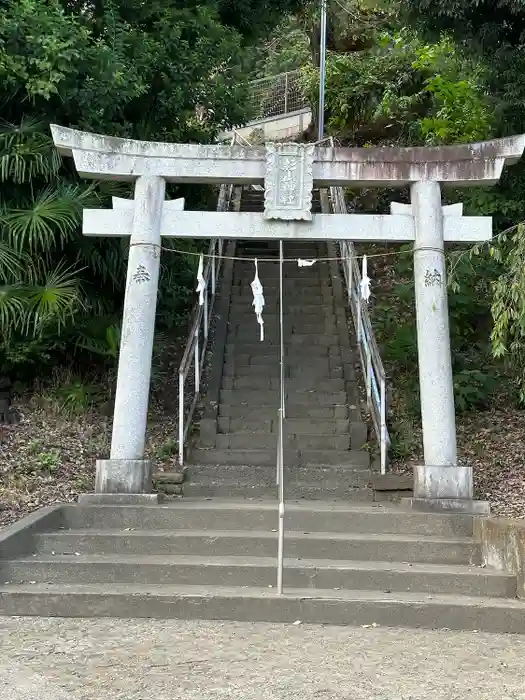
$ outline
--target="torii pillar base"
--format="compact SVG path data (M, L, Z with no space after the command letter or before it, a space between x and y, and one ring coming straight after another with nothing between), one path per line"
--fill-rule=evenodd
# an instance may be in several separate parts
M418 511L425 512L439 512L460 513L476 515L490 515L490 504L486 501L481 501L472 499L473 489L473 472L472 467L458 466L437 466L419 465L414 468L414 494L413 498L402 499L402 504Z
M119 505L153 505L159 503L160 497L158 493L152 493L152 477L153 465L151 460L141 459L101 459L96 462L96 471L95 492L80 495L78 501L80 505L106 504Z

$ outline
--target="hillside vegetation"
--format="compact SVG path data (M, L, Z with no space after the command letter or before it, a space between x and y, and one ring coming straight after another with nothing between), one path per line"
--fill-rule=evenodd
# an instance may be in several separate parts
M0 388L12 386L14 423L0 428L3 520L55 498L69 498L92 485L92 458L106 452L119 338L126 263L126 242L83 238L79 226L83 206L105 206L112 195L131 196L129 188L120 184L79 181L71 165L58 158L50 140L49 122L110 134L171 141L212 142L220 130L251 119L247 80L300 68L301 84L316 114L319 82L319 3L294 1L181 3L174 0L85 2L53 0L5 0L0 17L0 185ZM482 1L456 0L328 0L326 131L344 145L441 145L481 140L525 131L525 1L517 0ZM463 201L466 215L493 216L495 239L471 250L449 248L449 294L455 394L462 459L475 464L479 497L490 497L498 512L525 515L523 406L525 401L525 179L525 161L507 170L497 187L445 191L445 202ZM372 317L393 384L392 430L394 467L402 469L420 457L420 439L414 302L410 251L392 247L373 250L389 254L372 260ZM163 253L157 325L158 335L149 449L162 463L172 464L176 450L176 369L193 299L195 257ZM408 191L358 190L346 192L355 212L386 212L391 200L408 201ZM217 194L210 188L170 188L169 196L185 196L189 207L214 207ZM198 242L172 241L168 246L197 250Z

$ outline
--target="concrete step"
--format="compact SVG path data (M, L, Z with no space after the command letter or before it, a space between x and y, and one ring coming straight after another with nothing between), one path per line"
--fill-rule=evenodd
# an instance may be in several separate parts
M294 335L314 335L326 333L334 336L337 332L335 320L328 318L324 320L317 320L310 322L303 321L283 322L283 339L288 340ZM228 333L240 336L248 330L250 331L256 319L254 313L248 318L233 317L229 324ZM277 317L264 315L265 334L272 334L276 333L280 336L280 325Z
M316 356L312 357L307 361L304 357L304 363L298 363L299 356L294 356L290 354L285 354L284 361L284 367L288 377L293 376L294 372L298 377L308 373L310 369L319 372L338 369L346 367L340 354L339 357L327 355ZM225 369L228 369L228 374L232 370L238 370L245 373L249 370L257 369L265 373L276 369L275 364L275 359L280 357L276 351L270 354L246 355L238 355L228 356L224 364Z
M318 370L328 368L344 367L346 369L355 365L352 356L342 356L340 350L334 349L327 354L326 348L318 347L311 347L312 353L310 357L302 347L291 353L285 346L284 367L287 372L294 370L301 376L308 372L309 365ZM253 348L247 349L246 345L239 345L236 352L233 346L227 346L224 362L224 368L247 368L252 367L257 371L263 372L280 367L280 359L277 348L271 348L266 351L261 346L257 353Z
M314 266L308 269L302 268L289 262L283 265L283 279L284 283L296 280L306 282L312 280L318 280L320 284L325 281L324 269L320 266ZM270 262L258 261L259 271L261 277L263 273L265 278L275 280L277 283L279 279L279 258L277 257ZM234 266L234 279L240 279L249 280L253 279L254 273L254 265L250 262L247 267L239 268ZM288 257L306 257L303 251L299 256L297 253L289 252ZM319 257L314 254L311 257Z
M339 435L346 435L350 434L350 419L319 420L301 419L287 419L285 422L285 435L312 435L316 434L325 436L330 434ZM277 429L277 419L260 419L238 418L218 417L218 429L220 433L232 433L236 432L255 433L262 431L276 433Z
M285 380L309 378L320 381L325 377L337 379L344 376L351 383L355 382L356 368L353 363L343 363L341 358L322 357L312 361L310 367L303 358L298 357L294 359L287 355L284 362L284 374ZM265 376L271 378L280 377L280 362L278 358L267 356L256 357L244 356L233 357L229 356L224 362L223 377L242 377Z
M344 370L341 364L330 369L330 362L327 360L320 365L312 366L311 368L294 366L289 364L285 366L284 371L286 380L307 377L312 381L318 381L328 379L344 379ZM223 380L227 378L244 379L258 376L262 376L278 380L280 376L280 367L273 365L243 365L236 367L234 363L230 362L224 365L223 376Z
M334 304L333 292L330 287L318 288L309 288L297 286L293 288L283 289L283 304L296 305L303 304L308 306L317 304L328 305ZM250 303L253 299L253 295L250 282L240 283L232 286L231 293L231 298L234 303L243 300ZM280 305L280 293L277 288L272 290L268 285L264 286L264 280L263 279L263 292L265 300L265 307L278 309Z
M233 498L253 500L266 500L277 497L277 487L266 484L249 484L245 482L229 481L218 475L217 480L204 483L188 481L184 483L184 497L202 499L224 499ZM358 488L346 487L339 483L321 484L314 482L301 482L291 481L286 488L286 498L291 500L315 502L329 501L333 503L373 503L375 499L375 492L370 488L362 487ZM385 500L394 502L396 500L394 494L385 494ZM275 463L273 468L275 472Z
M68 586L43 584L0 587L1 612L5 615L21 615L67 617L100 617L178 619L207 619L241 621L260 621L290 623L300 619L304 624L329 624L357 626L370 624L370 620L381 626L437 629L470 630L491 633L522 633L525 629L525 605L522 601L480 597L452 596L433 596L430 600L426 593L400 593L395 596L375 591L338 591L317 589L314 596L311 589L287 589L284 596L277 596L274 588L224 588L197 586L139 586L135 584L121 584L108 589L107 584L75 585Z
M35 538L38 555L0 561L2 581L18 582L32 580L47 581L46 574L57 562L77 564L85 562L84 558L95 553L125 553L126 547L132 547L130 554L139 553L170 555L196 555L206 557L255 556L260 557L275 557L277 552L277 531L178 530L160 533L128 531L103 531L90 529L85 531L61 531L39 534ZM404 535L385 535L349 533L304 533L287 531L285 539L285 557L298 559L327 559L376 562L390 562L477 566L481 563L479 545L470 538L445 538ZM46 570L37 577L38 560L46 559L41 553L47 553ZM16 563L17 569L11 568Z
M220 400L221 404L238 405L244 403L248 406L254 407L261 406L269 406L274 405L276 400L279 401L279 391L277 388L273 390L241 389L221 389L220 396ZM291 405L313 403L318 406L325 406L344 405L348 399L346 391L332 392L323 392L313 389L300 391L297 389L293 390L286 387L285 397Z
M387 594L381 591L340 591L316 589L286 589L284 595L278 596L274 588L255 588L121 584L110 586L104 584L73 584L68 586L61 584L9 585L0 587L0 614L7 615L69 617L92 617L179 619L202 619L291 623L300 620L305 624L327 624L361 626L373 623L386 627L468 630L491 633L511 633L522 634L525 630L525 605L521 600L447 595L430 597L426 592Z
M229 449L207 448L197 447L192 449L189 455L189 463L195 465L216 465L218 474L220 474L219 468L224 466L258 466L275 467L276 463L276 445L274 449ZM299 454L297 450L286 449L284 454L284 458L287 464L298 464L299 460Z
M285 339L288 346L303 345L307 346L309 349L313 346L334 347L339 348L340 342L340 335L320 332L318 333L293 333ZM247 327L237 332L233 330L228 330L227 337L227 343L243 344L252 343L258 338L259 330L259 326L254 317L252 328ZM277 332L272 343L270 343L270 335L261 344L272 344L278 345L280 343Z
M369 488L371 480L371 470L367 467L362 467L308 466L308 467L285 465L284 470L286 496L290 496L289 490L295 485L314 486L319 490L334 489L339 486L345 489ZM186 477L187 482L196 483L203 485L215 483L222 480L246 486L267 486L274 490L276 482L276 470L275 465L269 466L246 465L226 466L222 465L218 468L212 465L189 465Z
M284 318L303 319L317 319L325 313L329 313L333 312L333 304L326 304L321 302L310 304L302 303L300 298L295 301L288 299L285 304L284 313ZM237 298L232 301L230 308L230 318L234 318L241 317L243 321L248 316L253 315L253 307L250 299L241 299ZM271 303L265 299L265 305L264 310L276 315L279 313L279 303L275 300Z
M274 362L275 358L279 358L280 344L277 339L257 342L258 336L250 342L229 342L225 347L225 360L234 359L237 361L244 361L250 358L258 358L268 357L268 363ZM299 361L306 363L309 359L316 360L320 358L331 358L341 361L343 357L340 346L308 345L287 344L284 348L285 357L288 358L288 362Z
M79 506L71 503L64 506L64 530L59 530L56 534L67 535L69 529L83 529L96 528L104 530L164 530L203 529L235 531L244 530L272 531L277 525L277 500L255 501L230 499L205 501L185 498L171 503L155 506ZM366 505L355 503L337 504L329 502L298 502L286 501L285 524L287 530L306 532L345 533L409 535L413 537L472 537L473 519L470 515L422 513L387 504L376 504Z
M357 413L357 409L349 408L347 404L322 406L316 405L310 405L287 402L286 409L287 420L293 419L326 420L346 418ZM248 409L248 404L226 403L220 403L218 407L218 412L220 417L227 417L236 418L247 417ZM273 404L259 405L251 418L270 419L275 419L277 415L277 410L278 406L274 399Z
M25 583L29 574L38 583L71 585L81 580L83 584L122 583L199 586L274 587L276 576L275 557L235 556L218 559L193 555L172 556L169 548L159 550L158 554L143 555L134 542L136 548L124 547L126 554L114 553L102 555L98 549L92 554L83 553L80 557L56 554L51 556L39 555L29 560L14 560L5 565L11 584ZM327 559L302 559L286 558L284 562L283 582L285 586L308 589L413 592L509 598L516 597L516 577L474 567L382 562L368 562ZM148 536L142 538L145 551L157 550L159 542ZM134 538L125 538L124 545Z
M330 392L334 394L346 391L346 383L344 379L330 379L324 378L320 381L308 376L300 376L302 377L287 378L285 381L285 387L288 394L293 392L302 393L316 391L322 391L322 393L326 393ZM235 377L223 376L221 387L224 389L255 390L272 391L280 389L280 379L275 377L262 376L254 372L251 376ZM356 387L351 387L354 391Z
M190 454L191 463L200 465L237 466L276 466L276 444L275 448L261 449L232 449L207 448L195 447ZM284 454L285 464L289 465L314 466L334 466L360 468L368 468L370 463L370 455L363 450L349 450L345 451L329 450L316 450L312 448L307 450L286 449Z
M216 437L215 448L220 449L276 449L277 443L277 432L255 432L235 432L233 433L219 433ZM284 437L284 448L303 450L313 449L318 450L335 450L342 451L350 449L350 434L336 435L332 433L327 435L319 434L302 435L288 434Z
M337 333L337 328L331 313L326 311L328 318L325 320L316 318L311 315L309 318L303 319L283 320L284 337L287 338L294 334L316 334L323 331L333 335ZM252 313L248 314L240 313L236 315L231 315L229 323L229 331L242 332L251 327L256 320L255 314L252 308ZM269 333L280 333L280 322L278 316L278 312L267 312L265 308L263 312L263 319Z
M324 271L318 268L317 271L310 271L306 273L297 268L296 271L292 269L284 272L283 283L283 289L289 293L300 287L307 288L311 282L311 290L318 289L326 289L331 288L331 280L328 275L328 270ZM277 262L267 263L259 263L259 277L265 290L278 293L280 285L279 270L278 260ZM237 286L249 286L254 278L254 266L247 270L235 270L232 281Z
M325 304L310 306L296 307L294 311L290 310L290 305L289 300L284 304L283 315L283 323L288 326L295 323L314 323L323 322L326 318L333 319L335 310L332 305ZM252 319L254 314L253 307L247 303L233 303L230 307L229 321L232 322L244 323ZM264 312L269 320L280 322L280 308L279 304L274 304L270 305L265 303Z

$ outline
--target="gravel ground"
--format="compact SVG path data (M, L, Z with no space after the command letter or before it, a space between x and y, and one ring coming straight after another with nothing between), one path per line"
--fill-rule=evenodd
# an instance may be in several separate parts
M368 628L182 621L87 619L0 618L1 657L0 662L0 697L4 700L98 700L105 697L114 700L198 700L225 698L232 700L428 700L463 700L470 697L480 700L525 700L525 637L456 632Z

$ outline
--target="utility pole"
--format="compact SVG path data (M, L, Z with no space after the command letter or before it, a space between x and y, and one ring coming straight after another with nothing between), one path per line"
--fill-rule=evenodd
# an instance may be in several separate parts
M327 0L321 0L321 18L320 41L320 69L319 92L318 125L318 140L322 140L324 137L324 123L325 101L326 64L326 41L327 19Z

